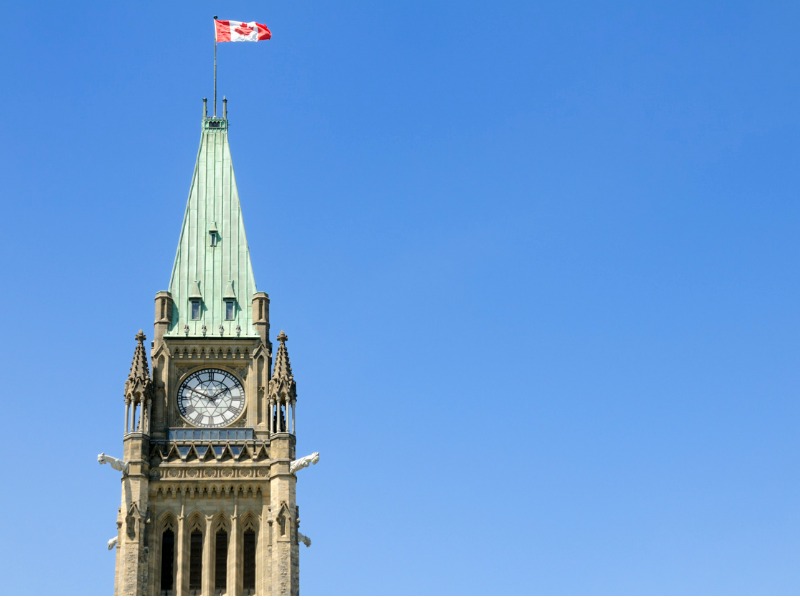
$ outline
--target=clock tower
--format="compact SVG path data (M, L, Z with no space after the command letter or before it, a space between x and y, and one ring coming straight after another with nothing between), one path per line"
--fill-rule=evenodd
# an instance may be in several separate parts
M137 336L133 361L124 392L123 458L114 467L122 471L122 496L117 521L115 595L297 595L299 591L299 541L310 542L298 532L299 515L295 494L297 470L318 459L318 455L295 460L295 415L296 389L286 345L288 337L280 331L276 353L270 340L269 296L256 287L229 147L226 101L222 117L209 117L204 103L200 144L168 290L156 293L154 331L150 348L151 372L141 330Z

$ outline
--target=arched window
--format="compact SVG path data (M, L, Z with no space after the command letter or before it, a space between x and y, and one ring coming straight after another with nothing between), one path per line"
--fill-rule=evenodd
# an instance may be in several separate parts
M202 591L202 567L203 533L198 527L190 533L189 562L189 595L201 595Z
M256 557L257 538L256 533L252 527L245 528L243 536L243 562L242 566L243 580L243 584L242 595L256 595L255 587Z
M163 531L161 542L161 559L160 582L160 595L175 595L175 535L173 529L169 527Z
M227 591L227 568L228 546L228 533L223 527L217 530L215 538L215 572L214 579L215 595L224 595Z

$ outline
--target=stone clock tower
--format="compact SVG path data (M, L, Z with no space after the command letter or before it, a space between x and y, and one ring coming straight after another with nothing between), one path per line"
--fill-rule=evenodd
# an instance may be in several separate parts
M150 348L152 375L148 367L143 333L139 331L130 374L125 385L123 457L112 465L122 472L122 497L117 520L115 595L297 595L299 591L299 540L310 543L298 530L299 516L295 493L297 470L318 459L318 454L295 460L295 385L283 331L278 336L276 353L270 340L269 297L255 283L228 142L227 105L221 118L207 116L204 100L201 140L168 290L156 293L154 334Z

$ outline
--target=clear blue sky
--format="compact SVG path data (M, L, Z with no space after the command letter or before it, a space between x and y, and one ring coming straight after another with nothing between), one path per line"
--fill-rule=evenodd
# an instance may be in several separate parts
M122 393L139 327L152 336L153 296L168 283L200 134L201 98L212 94L212 17L267 22L274 36L268 43L219 47L219 90L230 98L231 143L257 284L271 295L273 335L285 328L299 390L298 452L321 451L321 462L298 477L301 529L314 543L300 552L303 594L800 594L800 403L800 234L800 6L795 2L335 1L199 2L6 2L4 8L0 173L2 177L2 363L6 370L2 416L0 593L107 594L113 591L114 554L104 544L114 533L120 481L95 461L96 453L120 454L123 423Z

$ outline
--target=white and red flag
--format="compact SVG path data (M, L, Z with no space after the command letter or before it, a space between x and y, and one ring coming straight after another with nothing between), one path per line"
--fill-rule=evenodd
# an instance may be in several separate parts
M243 22L227 20L219 20L215 19L215 42L253 42L267 40L271 39L271 33L267 26L263 24L254 22Z

